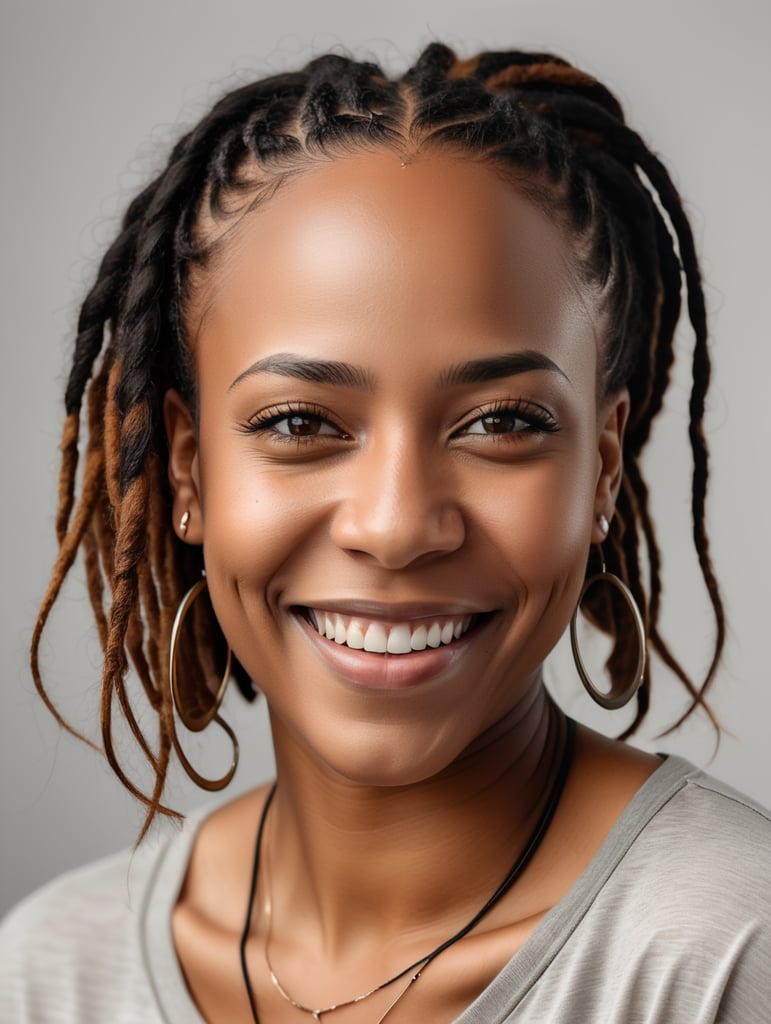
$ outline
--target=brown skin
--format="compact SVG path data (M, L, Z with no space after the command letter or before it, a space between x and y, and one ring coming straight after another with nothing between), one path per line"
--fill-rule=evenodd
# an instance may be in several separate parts
M279 781L266 839L274 913L270 955L285 987L306 1004L327 1005L367 990L438 944L468 920L497 886L533 828L556 770L564 731L542 683L542 662L564 631L580 593L589 546L602 540L599 516L611 518L622 472L622 440L629 396L598 394L597 363L602 334L589 289L576 285L569 242L541 212L488 168L447 153L403 163L384 151L339 159L307 171L240 224L189 311L201 395L197 427L179 396L170 392L165 405L175 522L189 509L188 543L203 544L209 587L221 628L269 702ZM578 877L633 794L659 762L581 729L573 770L552 828L524 876L475 933L437 959L388 1020L451 1022L492 978ZM199 836L173 923L178 953L194 997L209 1022L251 1020L236 956L263 790L234 801L209 819ZM364 685L329 661L297 608L348 609L351 601L368 602L371 619L407 622L440 614L492 613L428 679L401 688ZM282 353L348 364L364 370L365 385L302 381L276 372L246 372L259 360ZM264 965L265 917L257 913L248 959L263 1022L310 1020L276 995ZM492 380L443 384L447 371L475 359L526 353L545 364ZM394 987L331 1017L343 1024L375 1021L399 990ZM287 413L287 404L312 433L296 443L285 419L257 433L243 429L264 411ZM511 403L507 433L487 432ZM267 898L263 871L256 907Z

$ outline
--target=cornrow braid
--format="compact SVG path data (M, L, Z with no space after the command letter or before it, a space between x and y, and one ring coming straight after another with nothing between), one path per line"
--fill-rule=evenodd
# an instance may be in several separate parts
M550 53L486 52L464 61L443 44L434 43L401 78L390 80L376 64L331 54L314 59L301 71L276 75L230 92L175 145L164 170L132 202L81 309L66 394L56 531L60 549L34 632L31 657L34 680L49 708L62 721L41 680L38 651L43 628L79 549L84 553L88 589L104 654L101 716L103 749L114 771L148 809L142 836L155 813L174 814L161 800L172 748L172 711L168 682L169 635L175 607L202 570L202 551L179 541L173 530L161 409L167 389L176 387L197 417L197 388L185 321L193 294L226 243L229 230L294 175L349 153L385 146L405 157L447 148L487 163L546 211L571 237L579 277L599 295L607 326L599 384L604 395L628 387L632 407L624 442L625 472L606 549L607 565L627 582L644 612L652 648L682 683L690 701L676 725L704 703L726 639L724 612L710 556L705 520L708 456L703 423L710 369L704 301L693 237L679 196L662 164L626 124L618 99L597 80ZM640 459L670 380L683 277L694 338L688 434L694 466L692 488L693 541L717 625L713 655L702 682L693 681L660 634L661 559ZM591 593L584 611L612 640L607 669L614 682L626 676L637 655L621 611L607 595ZM194 640L180 653L184 677L217 665L219 641L212 620L197 613ZM117 706L153 775L148 793L123 768L113 737L113 716ZM650 672L639 690L631 734L644 719L650 704ZM140 726L139 699L156 715L158 734L154 743ZM241 666L233 672L245 697L255 693ZM86 428L85 459L78 485L81 418ZM127 672L133 664L139 689Z

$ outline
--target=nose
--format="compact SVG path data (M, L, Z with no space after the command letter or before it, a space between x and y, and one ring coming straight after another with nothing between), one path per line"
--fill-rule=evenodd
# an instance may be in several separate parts
M466 528L452 469L438 453L421 451L421 446L401 438L386 445L369 446L345 469L349 475L345 496L336 506L331 527L332 540L340 547L349 551L367 555L385 568L393 570L404 568L421 559L448 554L459 549L464 543Z

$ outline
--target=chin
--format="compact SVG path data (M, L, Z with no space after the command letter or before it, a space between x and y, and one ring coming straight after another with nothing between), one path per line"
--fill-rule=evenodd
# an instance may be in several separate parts
M441 725L400 721L369 723L358 721L345 724L338 719L321 730L317 726L314 734L295 735L312 759L323 771L327 771L353 785L368 788L397 788L419 784L439 775L453 764L475 737L456 734L457 722L448 728ZM277 737L279 745L283 738Z

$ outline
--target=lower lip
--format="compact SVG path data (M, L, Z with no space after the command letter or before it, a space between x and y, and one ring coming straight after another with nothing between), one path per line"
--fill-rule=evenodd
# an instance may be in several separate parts
M400 690L412 688L431 681L453 669L468 650L471 636L475 636L487 623L481 624L448 645L402 655L396 654L377 654L353 649L325 638L301 615L295 615L297 620L314 647L335 673L347 681L364 688L383 690Z

